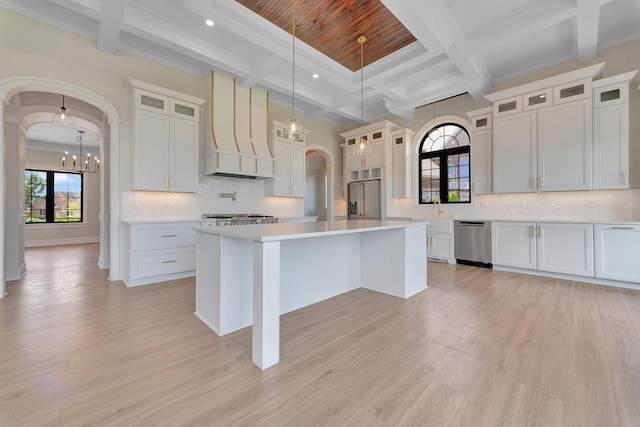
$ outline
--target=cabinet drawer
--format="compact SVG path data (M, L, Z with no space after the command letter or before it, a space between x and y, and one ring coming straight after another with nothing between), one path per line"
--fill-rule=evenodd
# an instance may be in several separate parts
M199 223L186 223L178 225L155 225L133 226L131 230L131 251L148 250L176 248L194 246L196 245L196 233L193 227L199 226Z
M131 257L130 274L130 280L148 277L167 275L177 273L195 270L196 266L196 250L194 246L190 248L150 251L139 253L132 253Z

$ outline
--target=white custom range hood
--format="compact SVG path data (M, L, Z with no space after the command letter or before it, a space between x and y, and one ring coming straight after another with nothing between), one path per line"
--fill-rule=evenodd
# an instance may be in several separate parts
M204 174L231 177L254 179L274 178L274 159L268 144L268 92L263 89L253 87L248 89L239 87L235 79L218 72L212 72L212 92L211 96L212 114L212 132L214 147L206 147L204 151Z

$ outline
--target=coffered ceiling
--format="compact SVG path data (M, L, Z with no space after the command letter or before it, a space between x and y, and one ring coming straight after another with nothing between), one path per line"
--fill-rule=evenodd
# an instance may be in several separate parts
M477 99L489 92L493 83L571 59L586 63L593 61L597 51L640 37L640 0L296 0L296 106L303 110L305 116L323 118L347 126L361 122L359 48L355 38L360 34L365 34L364 103L364 121L371 122L391 113L404 118L411 117L416 107L467 91ZM0 6L95 40L99 50L112 53L119 49L141 55L188 72L205 76L212 68L235 75L242 86L260 85L270 90L270 100L290 106L292 70L291 0L0 0ZM204 19L212 19L216 25L208 27Z

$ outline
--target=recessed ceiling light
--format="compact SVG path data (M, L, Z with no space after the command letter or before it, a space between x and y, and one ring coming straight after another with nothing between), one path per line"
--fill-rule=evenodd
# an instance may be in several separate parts
M315 79L319 78L319 75L316 73L314 73L312 77Z
M214 26L214 24L213 20L209 19L208 19L205 21L206 25L210 26Z

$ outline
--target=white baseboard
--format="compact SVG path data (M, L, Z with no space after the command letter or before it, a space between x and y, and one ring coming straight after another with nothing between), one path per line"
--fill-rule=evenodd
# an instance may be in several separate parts
M87 238L55 239L39 240L35 240L25 241L25 247L33 247L52 246L61 245L80 244L95 243L99 243L99 238L95 237L85 237Z
M101 254L100 253L98 260L98 265L100 269L107 269L110 267L107 265L105 265L104 256Z
M600 285L610 286L628 289L640 290L640 285L636 283L606 279L602 279L588 276L580 276L556 273L525 269L493 265L494 270L518 273L533 275L538 276L588 283Z

